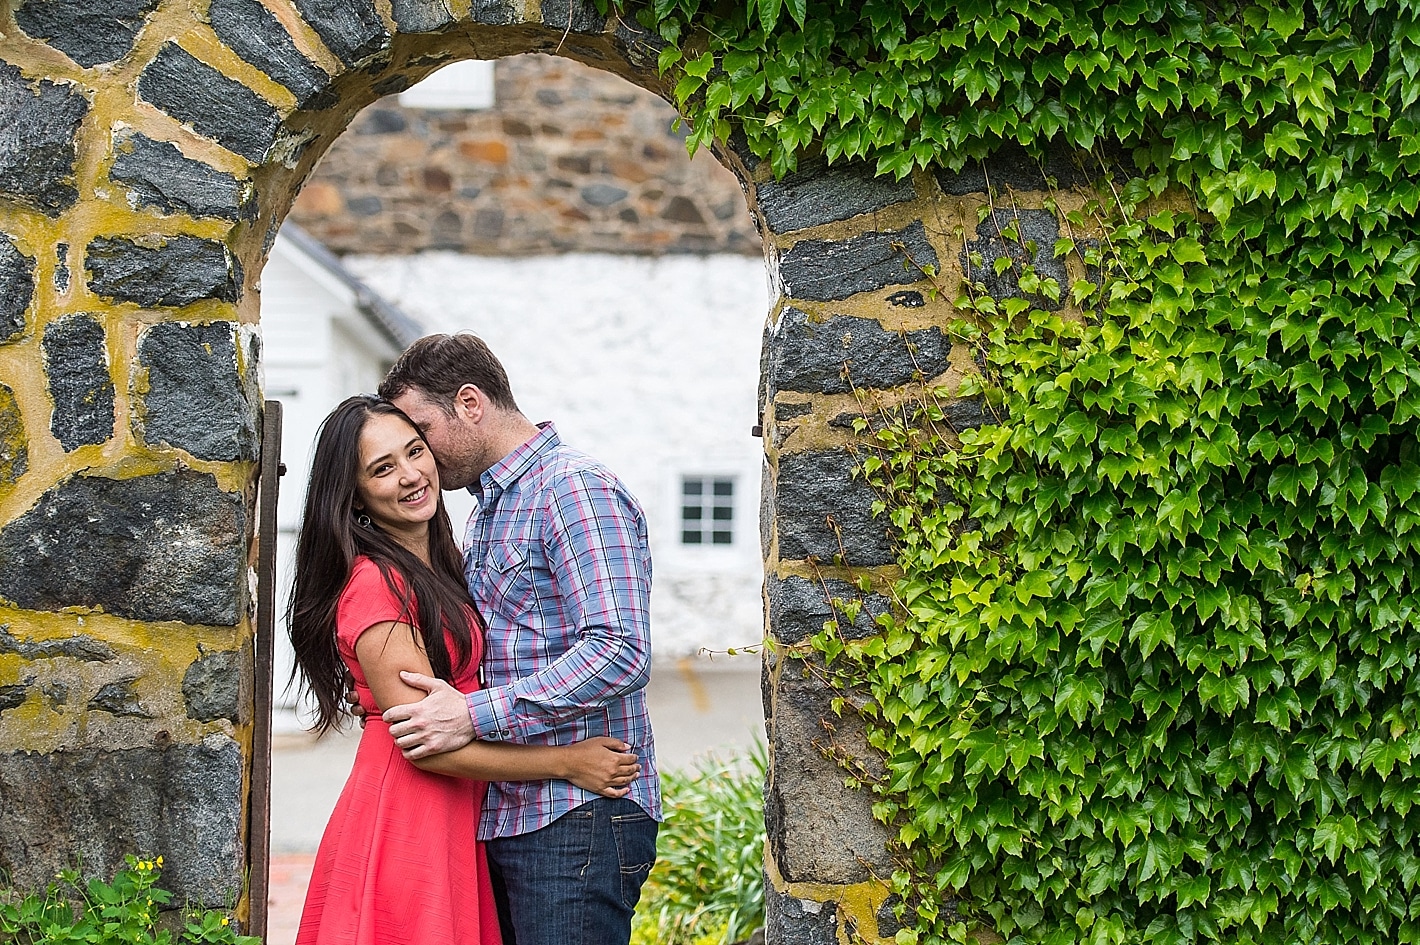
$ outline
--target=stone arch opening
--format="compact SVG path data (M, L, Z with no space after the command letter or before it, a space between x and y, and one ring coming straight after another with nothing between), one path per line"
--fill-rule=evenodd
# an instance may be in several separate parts
M288 295L299 289L287 261L292 222L340 256L339 264L432 331L471 327L490 342L508 367L524 414L554 421L564 440L609 464L638 497L647 515L655 567L652 601L654 670L648 692L662 770L686 768L691 754L749 739L731 720L760 729L757 656L724 654L762 639L761 567L757 523L763 449L753 436L760 336L767 305L762 251L736 178L706 153L691 161L670 125L675 111L655 95L570 60L533 54L473 64L492 67L498 93L470 110L409 107L403 94L389 94L363 109L332 145L300 191L261 279L266 397L283 400L287 474L282 483L282 541L292 545L304 480L303 462L317 419L345 393L374 388L376 372L315 408L307 366L320 338L295 343ZM274 852L313 851L358 737L330 739L312 749L326 764L310 764L293 692L283 695L282 634L278 628L272 839ZM691 548L680 544L680 477L710 470L733 486L733 545ZM459 492L445 495L457 528L466 515ZM272 876L287 875L298 857L276 857ZM296 776L317 769L340 775L307 783ZM695 658L701 645L720 652L713 660Z
M257 280L280 223L319 157L363 105L405 88L450 60L538 51L574 58L664 96L654 37L629 20L600 16L590 2L474 0L23 0L0 10L0 597L0 864L20 886L40 886L77 852L98 872L135 850L164 850L178 896L219 904L242 895L251 728L252 528L260 402ZM739 177L763 235L774 293L761 364L760 410L767 457L762 537L768 623L779 650L799 648L829 613L823 592L849 594L860 575L881 592L893 576L893 554L864 485L853 477L856 417L923 378L951 383L972 365L942 334L948 306L906 260L946 270L967 266L963 241L988 254L1006 251L975 225L986 183L967 174L877 180L867 167L808 165L784 182L727 142L716 155ZM832 942L846 915L865 933L886 896L884 834L819 749L830 697L797 662L774 658L766 673L773 763L768 794L771 927L796 927L794 942ZM1022 209L1048 248L1051 213ZM1029 168L1017 176L1022 190L1045 188ZM957 408L959 425L983 422L970 404ZM853 726L841 723L833 739L854 743ZM888 604L874 591L864 614Z

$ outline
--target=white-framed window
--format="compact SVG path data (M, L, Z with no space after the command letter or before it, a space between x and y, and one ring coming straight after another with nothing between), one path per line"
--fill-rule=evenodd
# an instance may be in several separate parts
M399 102L403 107L429 109L457 109L474 110L492 108L495 102L494 60L462 60L445 66L399 95Z
M728 546L734 544L735 476L684 475L681 482L680 529L680 544L686 546Z

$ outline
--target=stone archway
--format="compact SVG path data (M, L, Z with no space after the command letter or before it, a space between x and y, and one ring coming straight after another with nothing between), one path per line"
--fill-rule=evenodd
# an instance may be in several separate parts
M184 0L19 0L0 11L0 591L0 865L20 885L40 885L78 852L96 872L136 849L163 851L178 895L218 904L242 892L251 735L252 527L259 420L258 277L277 228L314 163L360 108L453 60L539 51L572 57L663 95L654 35L569 0ZM882 587L894 576L892 553L865 486L852 477L853 419L925 376L951 383L972 365L941 333L951 308L905 260L953 274L977 251L989 260L1007 251L980 222L985 175L922 175L900 182L875 179L867 169L810 167L783 183L728 144L717 154L739 177L762 232L776 295L765 336L761 409L767 463L763 531L767 621L780 652L800 646L828 615L824 592L845 593L860 574ZM773 765L768 793L770 942L833 943L847 923L869 938L894 934L881 877L890 870L882 831L819 748L828 739L859 755L868 751L849 722L826 731L829 697L797 661L770 658L765 676ZM1036 266L1046 271L1057 224L1045 209L1014 210L1042 250ZM1042 191L1045 178L1023 159L992 175L1024 191ZM983 422L971 404L957 405L959 426ZM884 596L869 594L865 615L887 605ZM1023 194L1017 205L1041 208L1040 195Z

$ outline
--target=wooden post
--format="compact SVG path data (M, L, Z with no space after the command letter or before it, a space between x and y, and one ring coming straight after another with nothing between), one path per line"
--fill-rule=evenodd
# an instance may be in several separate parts
M279 477L286 471L280 460L282 424L282 406L279 401L267 400L264 404L258 508L257 622L255 644L255 681L252 755L253 763L250 787L248 845L249 886L249 934L265 939L267 934L270 849L271 754L272 741L271 718L273 700L274 638L276 623L277 550Z

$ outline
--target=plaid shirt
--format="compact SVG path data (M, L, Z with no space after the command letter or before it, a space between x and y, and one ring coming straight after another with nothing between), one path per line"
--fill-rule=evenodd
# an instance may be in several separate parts
M466 697L477 739L560 746L603 734L633 745L643 769L628 795L653 817L661 820L659 780L644 688L650 672L649 600L651 565L644 515L637 501L609 470L585 455L563 446L552 424L543 424L539 433L485 472L472 492L480 500L467 525L464 546L465 577L487 626L483 664L487 687ZM480 823L480 839L518 835L543 827L596 795L561 780L491 783Z

